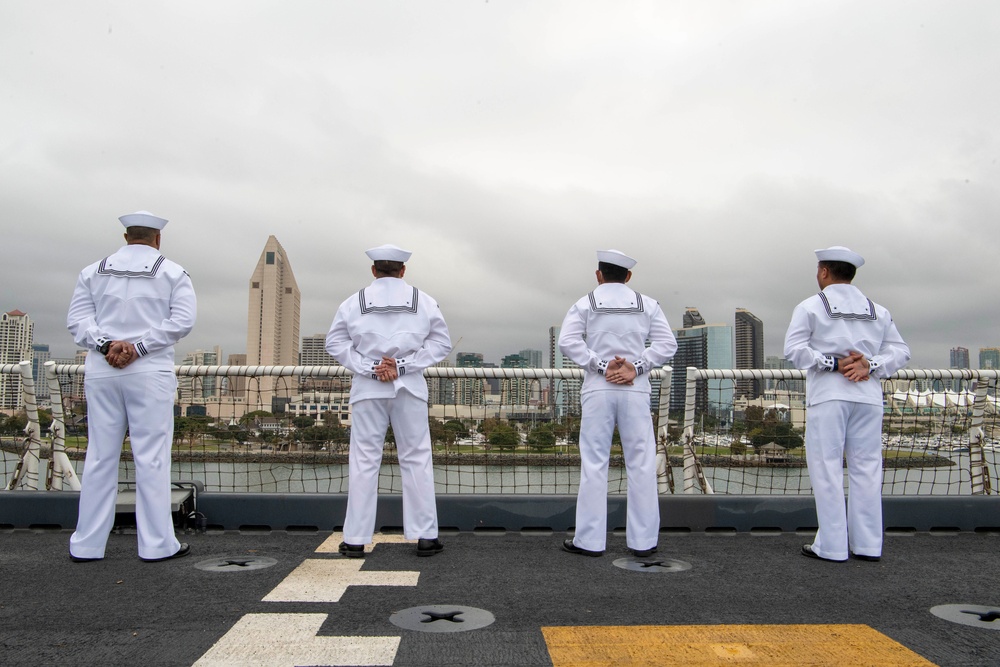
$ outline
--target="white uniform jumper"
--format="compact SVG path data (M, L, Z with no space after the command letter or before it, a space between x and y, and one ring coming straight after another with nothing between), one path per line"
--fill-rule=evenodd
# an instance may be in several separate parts
M71 555L82 558L103 558L107 539L113 525L117 492L119 457L127 428L135 463L138 554L143 559L166 558L179 551L170 511L170 463L177 381L174 372L174 344L192 330L196 315L196 298L189 275L178 265L166 259L153 247L138 244L123 246L118 252L80 272L66 321L77 345L90 351L85 361L85 388L88 410L88 439L77 527L69 542ZM122 340L133 342L138 358L122 370L111 366L97 350L107 341Z
M432 539L438 537L438 530L427 406L428 390L422 371L442 360L452 351L448 329L436 300L398 278L382 277L343 302L338 309L326 339L326 350L354 374L351 389L352 420L349 465L349 491L347 512L344 524L344 540L349 544L371 543L375 527L379 470L387 427L391 424L395 438L403 485L404 535L406 539ZM395 358L399 377L391 382L380 382L372 370L381 363L383 356Z
M590 551L604 551L607 533L607 480L612 436L616 423L620 433L627 474L627 547L643 551L657 545L659 529L659 510L655 463L655 436L651 419L649 371L661 366L674 355L677 348L676 339L657 301L634 291L622 283L603 283L571 307L562 324L559 345L561 352L586 371L581 393L582 416L580 434L581 474L576 515L574 546ZM608 383L604 376L605 369L615 356L622 356L635 365L637 376L631 386Z
M849 284L832 284L795 307L785 339L784 356L798 368L807 371L807 420L805 436L808 469L816 503L818 531L811 550L820 557L832 560L846 560L850 552L865 556L880 556L883 537L881 503L882 469L881 434L883 403L881 381L909 362L910 351L895 327L888 310L870 300L857 288ZM861 352L870 362L870 381L852 382L834 370L834 360L847 356L850 351ZM843 460L846 453L850 494L845 511Z

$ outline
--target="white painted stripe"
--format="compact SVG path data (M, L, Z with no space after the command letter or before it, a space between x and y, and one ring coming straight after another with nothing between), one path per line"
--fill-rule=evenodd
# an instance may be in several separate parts
M195 663L193 667L294 667L298 665L347 666L387 666L393 664L401 638L397 636L367 637L321 637L315 636L326 619L328 614L247 614Z
M411 571L359 571L365 561L361 559L306 559L262 600L270 602L338 602L348 586L416 586L418 582L419 572Z
M417 540L408 540L399 534L391 535L376 534L373 538L372 543L365 545L365 549L366 553L370 553L375 545L382 543L389 543L393 544L398 543L416 544ZM316 549L316 553L338 553L339 544L343 541L343 532L334 532Z

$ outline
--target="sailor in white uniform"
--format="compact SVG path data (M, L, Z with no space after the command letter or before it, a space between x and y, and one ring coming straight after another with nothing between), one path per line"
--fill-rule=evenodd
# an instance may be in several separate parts
M570 307L562 325L559 341L560 352L586 371L581 391L582 417L580 431L581 477L577 503L575 537L565 541L562 548L573 553L595 557L603 555L607 534L607 478L613 431L618 425L627 472L627 507L626 544L635 556L647 556L656 552L660 525L656 469L655 437L651 415L649 371L660 367L673 356L677 348L676 339L657 301L626 286L636 261L617 250L598 251L597 288Z
M79 275L67 316L67 325L77 345L88 350L85 365L85 388L88 418L88 444L84 466L77 527L70 540L70 554L75 563L102 559L114 519L120 454L127 428L134 458L136 481L136 514L139 558L150 562L185 556L190 549L176 540L170 509L170 468L177 380L174 371L174 344L190 332L196 318L196 298L190 278L182 268L159 253L160 233L168 221L143 211L118 218L126 228L126 245L110 256L85 268Z
M447 357L452 348L447 326L436 300L402 280L411 253L389 244L365 251L373 263L371 270L375 281L340 304L326 339L326 350L354 374L351 389L352 420L349 465L349 495L340 554L356 558L364 557L364 545L372 541L375 526L379 472L387 427L391 424L396 443L403 486L404 538L418 541L417 556L432 556L444 548L439 540L428 416L428 389L422 371Z
M870 300L851 283L865 259L847 248L838 246L814 251L818 259L817 282L822 291L795 306L784 342L784 356L798 368L807 371L806 400L807 410L805 435L807 462L816 505L818 529L814 542L801 548L804 556L832 561L847 561L849 553L862 560L880 560L883 539L881 499L882 477L881 431L883 414L883 398L881 381L909 362L910 351L897 330L888 310ZM846 510L843 477L843 459L847 457L849 493Z

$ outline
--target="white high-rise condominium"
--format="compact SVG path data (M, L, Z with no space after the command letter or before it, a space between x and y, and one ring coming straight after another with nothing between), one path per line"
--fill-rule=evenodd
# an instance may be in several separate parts
M29 316L25 313L15 309L0 315L0 364L13 364L32 360L33 324ZM0 378L0 409L13 410L23 406L21 376L17 374L2 374Z

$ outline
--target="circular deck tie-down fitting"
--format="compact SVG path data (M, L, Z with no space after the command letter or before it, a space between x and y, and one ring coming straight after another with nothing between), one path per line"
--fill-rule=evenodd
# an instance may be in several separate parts
M424 605L395 612L389 618L391 623L403 629L423 632L442 633L460 632L480 629L493 623L495 619L492 613L482 609L457 605Z
M194 567L204 571L213 572L239 572L263 569L275 565L277 560L270 558L254 556L241 556L237 557L226 557L206 560L198 562Z
M934 615L945 620L964 625L993 630L1000 630L1000 606L989 606L962 604L949 604L932 607L929 611Z
M673 559L661 558L654 556L639 558L629 556L616 559L613 563L614 566L627 570L648 573L661 574L685 571L691 569L691 564L683 561Z

